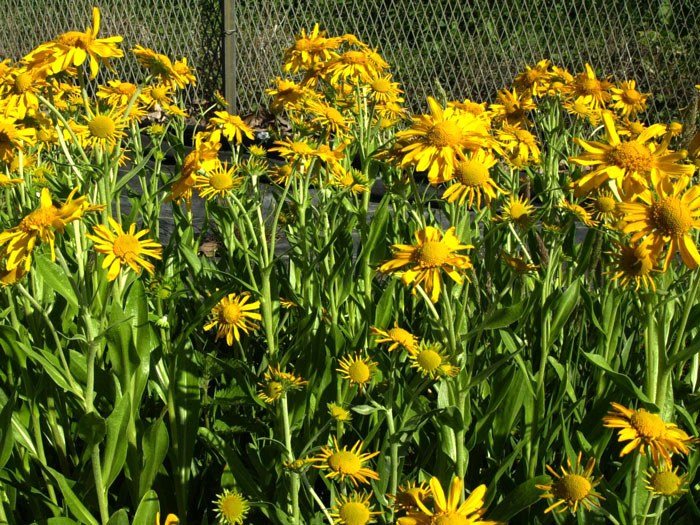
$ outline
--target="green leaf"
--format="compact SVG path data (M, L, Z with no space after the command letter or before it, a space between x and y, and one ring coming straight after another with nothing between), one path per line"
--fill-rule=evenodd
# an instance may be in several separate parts
M105 491L109 488L116 478L123 466L126 458L128 442L125 435L130 415L130 400L128 395L123 395L106 421L106 438L102 469L103 469L103 480Z
M74 520L70 518L62 517L52 517L45 521L46 525L81 525Z
M140 473L139 482L139 494L143 494L150 489L161 465L167 453L169 445L169 438L166 426L162 419L156 419L146 430L142 439L142 448L141 452L144 458L143 467Z
M55 291L67 300L73 306L79 308L79 302L74 290L70 284L70 280L61 267L42 255L38 254L35 259L35 263L37 271L44 281L47 284Z
M520 512L538 502L541 498L543 491L535 486L550 483L552 481L549 475L542 475L537 477L530 479L516 487L512 492L508 493L502 501L487 514L488 520L493 520L506 522L510 520Z
M554 306L555 309L550 328L550 336L547 345L550 347L566 323L578 301L580 293L580 281L577 280L572 283L556 302Z
M593 364L604 371L614 383L625 391L630 395L637 398L646 409L657 413L659 410L657 406L649 400L649 398L640 390L628 376L613 370L609 363L601 356L593 353L583 352L581 353Z
M12 428L12 418L15 402L15 395L9 398L0 412L0 471L5 466L11 455L14 443L14 434Z
M50 475L54 478L60 489L66 504L72 513L81 521L90 525L98 525L98 521L88 510L83 504L81 500L73 491L65 477L60 473L50 467L46 466L46 469Z
M106 525L129 525L128 515L126 509L122 508L117 511L111 516Z
M522 315L524 308L523 302L518 302L518 303L502 308L493 311L487 315L485 321L477 328L480 330L488 330L505 328L519 319Z
M137 509L133 520L132 525L155 525L156 516L159 511L159 504L158 497L155 491L150 490L142 498Z

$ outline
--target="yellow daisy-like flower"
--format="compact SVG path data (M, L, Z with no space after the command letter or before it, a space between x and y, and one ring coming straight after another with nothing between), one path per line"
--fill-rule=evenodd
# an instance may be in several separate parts
M53 204L48 188L43 188L40 197L40 208L30 213L22 219L17 226L9 229L0 234L0 247L7 244L0 253L0 258L7 257L6 270L10 271L15 269L21 265L23 271L28 273L31 263L31 254L38 239L45 243L49 242L51 250L51 257L55 262L55 237L54 230L63 233L66 225L76 220L80 220L85 212L103 210L103 206L90 206L86 196L79 197L74 200L77 188L70 193L65 203L59 207Z
M400 96L403 92L399 87L399 82L392 82L392 76L388 74L383 76L379 76L373 79L369 83L370 90L369 93L371 98L378 103L382 104L395 103L403 100Z
M331 84L337 85L338 81L355 83L360 82L369 83L372 79L382 75L389 66L377 53L367 49L351 50L337 56L329 61L325 66L325 72L328 77Z
M459 477L454 477L450 485L449 492L447 498L437 477L431 477L430 486L433 497L433 510L429 509L424 502L419 499L414 499L419 510L410 512L404 517L397 519L397 525L496 525L501 525L500 522L480 519L488 511L484 506L487 487L483 484L474 489L467 499L460 504L463 485L463 480Z
M613 240L617 250L613 252L604 252L613 257L613 261L609 264L610 270L603 273L605 275L611 275L611 279L619 279L623 289L630 283L635 283L635 293L643 283L645 288L650 288L655 291L656 287L652 277L652 272L658 272L655 259L649 247L642 244L625 245Z
M649 468L645 474L645 486L653 495L660 495L670 499L677 497L687 492L688 475L685 473L679 476L678 473L678 466L673 469L667 465L659 469Z
M259 325L255 322L263 319L259 313L260 301L248 302L250 298L250 292L244 292L240 294L232 293L223 298L212 310L210 316L210 321L204 326L204 330L207 331L215 327L217 328L216 341L225 336L227 345L232 346L234 337L236 341L240 341L240 330L247 334L258 329Z
M331 479L339 478L342 482L347 476L355 487L360 483L369 484L370 479L379 480L378 473L364 466L368 460L378 455L379 451L371 453L361 453L363 446L362 441L357 441L349 451L346 446L339 447L337 440L334 435L334 447L323 447L320 453L316 456L310 459L318 464L313 466L316 468L330 471L324 477Z
M487 125L483 119L472 115L459 112L452 108L443 109L433 97L427 97L432 115L421 115L413 118L413 124L410 129L396 133L396 137L401 147L402 158L399 164L403 167L413 165L417 171L428 171L428 178L431 184L437 184L451 179L458 161L465 160L464 149L476 150L487 147L493 142L488 133Z
M406 512L419 509L415 500L420 500L424 505L430 496L431 492L430 487L423 481L419 483L412 481L398 487L396 495L388 494L388 498L394 501L393 506L396 511L402 511Z
M492 115L486 108L486 103L479 103L472 101L468 98L463 101L450 101L447 105L448 108L454 108L455 112L469 114L476 116L486 116L490 119Z
M513 82L513 87L522 92L528 92L531 96L540 95L546 92L546 88L549 83L550 75L549 68L551 61L547 59L540 60L534 67L526 65L525 70L519 73L515 78Z
M316 157L317 150L311 147L307 142L301 141L294 141L290 139L273 142L276 146L270 149L271 152L276 152L281 156L286 159L289 164L293 164L297 162L309 162L315 155Z
M612 222L616 219L618 214L617 205L617 201L611 191L599 189L596 195L593 196L588 199L588 206L586 207L586 211L600 221Z
M487 206L490 206L491 200L497 198L497 192L504 193L509 193L497 185L491 177L490 170L498 161L490 150L478 150L456 164L453 174L455 182L443 192L442 198L450 202L458 201L461 206L468 197L468 207L471 208L476 196L477 209L481 209L481 200L483 193Z
M606 79L603 80L597 79L595 73L590 65L586 63L584 72L577 74L573 79L571 83L567 85L567 93L574 98L583 97L584 100L591 108L596 109L600 107L604 107L611 98L609 90L615 85Z
M440 294L441 286L440 270L444 271L450 278L458 284L463 284L464 271L474 268L468 256L454 253L461 250L472 249L473 245L463 245L456 236L454 227L450 228L443 236L439 230L431 226L427 226L424 230L419 230L414 233L418 244L414 245L396 244L392 246L393 258L380 266L379 271L385 273L392 272L409 264L413 267L402 272L402 282L407 286L412 284L414 295L415 287L422 283L433 303L437 302Z
M330 133L337 134L342 134L348 132L350 128L351 119L347 119L339 110L332 106L316 100L310 100L306 106L309 112L313 114L312 122L316 123L325 129Z
M368 386L376 372L377 367L377 363L372 361L368 356L363 358L359 351L354 356L350 355L345 357L339 361L340 368L336 369L340 373L343 378L348 380L350 384L356 384L362 391Z
M129 125L120 108L112 107L105 115L88 108L88 114L85 118L87 122L85 125L77 125L75 131L79 139L85 147L95 148L99 147L103 150L109 151L116 146L116 143L126 136L125 128Z
M586 226L590 227L594 227L598 225L598 221L594 220L589 211L584 208L578 204L572 203L565 199L561 199L563 200L557 206L566 210L576 217L579 221L583 222Z
M195 183L197 173L201 170L205 172L211 171L219 165L218 154L221 144L217 141L213 141L211 136L202 132L195 134L195 144L194 148L183 160L181 171L181 176L171 185L171 194L167 200L179 203L181 199L185 199L188 209L191 207L191 201L192 189Z
M157 78L159 82L174 87L183 87L188 83L187 79L182 77L175 69L173 64L169 57L158 53L151 49L137 45L132 49L132 53L136 56L139 63L148 70L150 74Z
M494 219L498 221L508 221L513 223L522 228L526 228L530 226L533 220L534 207L529 202L527 198L517 195L519 196L510 196L508 201L501 209L501 214Z
M684 153L669 153L665 147L657 147L653 144L648 144L650 140L666 133L666 127L660 124L651 125L635 138L624 142L620 140L612 114L606 111L601 114L607 137L607 144L596 141L585 141L576 137L573 141L585 150L584 154L568 158L571 162L584 166L594 166L593 170L585 174L574 183L576 196L578 196L600 186L609 179L614 180L619 188L629 197L639 194L647 190L649 182L656 184L665 178L678 178L691 175L696 168L692 165L683 165L675 163L684 158Z
M234 165L229 168L227 163L222 164L220 163L213 169L204 175L195 175L194 180L194 186L199 192L200 197L209 200L213 199L217 197L224 198L229 195L231 191L241 186L243 182L244 178L236 175L240 166Z
M259 389L257 394L260 399L267 404L271 404L281 399L284 394L284 389L282 384L278 381L271 380L264 383L258 383Z
M10 286L20 281L27 273L21 265L11 270L7 270L7 269L0 271L0 288Z
M367 185L368 181L367 177L359 170L353 168L345 169L341 164L334 164L332 171L332 179L328 182L333 186L348 190L354 195L368 191Z
M400 346L409 351L417 347L419 340L419 338L406 330L398 326L398 323L394 322L394 327L387 330L383 330L373 326L370 329L370 333L378 338L377 343L391 343L387 350L390 352Z
M24 152L24 146L30 146L35 144L36 140L35 130L31 128L25 128L17 124L17 119L13 118L5 118L0 116L0 161L7 163L11 163L16 151Z
M535 135L517 125L511 125L505 124L502 129L496 131L497 139L502 146L506 156L506 160L515 166L519 168L529 164L539 164L541 151L540 152L539 143Z
M253 140L254 136L252 129L248 125L244 123L240 116L232 115L225 111L216 111L214 116L209 120L209 127L221 130L223 135L230 141L239 144L243 141L244 134L248 139Z
M341 406L334 403L329 403L328 405L329 413L333 419L340 422L344 422L352 420L352 415L350 411Z
M73 66L82 66L89 58L90 79L96 78L101 63L112 70L109 59L123 57L125 53L116 45L124 39L120 36L104 38L96 38L100 28L100 12L97 7L93 7L92 15L93 19L93 28L88 27L85 32L72 31L63 34L52 41L41 45L24 57L24 61L32 68L39 68L48 67L53 74L68 70Z
M126 106L137 92L138 90L138 86L132 83L115 80L109 80L107 86L103 85L99 86L96 95L99 98L105 99L110 106Z
M223 493L219 495L213 502L216 507L215 511L221 524L232 525L241 525L250 509L249 501L238 491L232 491L225 489Z
M672 467L671 453L678 453L689 454L688 444L694 442L691 437L672 423L664 422L657 414L649 413L643 408L638 410L627 408L619 404L612 402L613 410L602 419L605 427L618 429L618 442L629 441L621 451L620 458L638 448L642 455L646 455L646 449L650 450L654 464L658 467L662 458L668 467Z
M154 274L154 265L143 257L145 256L161 259L162 247L159 243L149 239L142 239L150 230L146 229L136 232L136 225L132 222L127 233L122 229L121 225L110 217L108 221L116 235L104 225L96 225L93 230L95 235L88 234L85 236L94 242L96 251L106 255L102 265L103 269L109 268L107 277L109 281L113 281L120 272L122 265L126 264L139 275L143 267L148 273Z
M651 93L640 93L636 88L636 82L632 80L620 82L619 87L610 88L612 95L613 109L617 110L621 116L629 118L635 118L638 113L646 110L646 102Z
M47 85L46 78L47 70L43 69L37 69L20 68L13 69L5 75L0 86L0 93L2 93L2 104L6 116L11 116L21 120L30 112L38 110L39 106L39 100L37 97Z
M599 501L606 499L594 491L594 487L604 478L602 476L593 480L591 476L595 463L595 458L591 457L585 467L581 469L582 452L579 452L575 467L572 467L571 460L567 458L568 471L563 465L561 469L561 475L547 464L546 469L557 479L546 485L534 485L545 492L540 498L559 500L545 510L545 514L562 505L565 505L555 512L562 513L569 509L575 514L579 505L583 505L588 511L593 506L600 506Z
M361 493L354 492L348 495L342 495L336 499L335 505L330 514L334 519L334 523L344 525L364 525L375 521L374 516L382 514L380 511L372 511L370 501L372 494Z
M175 525L179 524L179 519L176 514L170 513L166 516L166 518L164 524L165 525ZM160 525L160 512L157 512L156 517L156 525Z
M180 60L176 60L173 64L173 68L177 75L177 82L170 82L173 87L177 86L181 88L188 84L196 85L197 80L194 73L195 69L189 66L187 57L184 57Z
M432 379L438 379L442 377L453 377L459 372L459 368L450 364L441 343L436 342L428 344L421 342L418 347L408 350L409 356L412 362L411 367L419 370L423 376L428 376Z
M532 122L527 117L528 112L536 109L536 105L532 100L529 92L523 92L519 93L514 89L511 91L505 89L500 91L497 96L498 103L490 105L490 110L495 121L514 126L532 126Z
M4 174L5 173L0 173L0 187L11 187L17 184L24 183L24 179L20 178L11 178Z
M309 382L296 376L292 373L282 372L279 365L275 368L268 364L268 370L264 375L264 382L257 385L261 388L258 392L258 397L266 403L271 404L278 400L289 391L299 389Z
M641 195L642 202L620 203L618 207L626 223L623 233L633 233L632 243L644 238L643 243L649 246L655 254L659 254L665 245L670 242L664 262L663 271L666 270L673 254L678 250L685 265L694 270L700 262L700 256L690 231L700 228L700 186L694 186L681 195L690 180L685 177L674 184L671 194L665 192L663 185L659 184L657 188L658 197L648 199L646 195Z
M273 112L279 112L283 110L293 110L301 108L303 101L309 97L313 97L313 92L305 87L298 84L290 80L277 78L271 81L276 84L274 88L266 89L266 93L274 98L270 105Z
M588 120L591 124L596 125L600 118L600 112L590 107L585 101L584 97L579 97L574 99L570 99L564 102L562 106L567 112L569 114L574 116L578 119Z
M338 37L330 38L326 38L326 31L319 31L319 25L317 22L312 31L307 34L306 30L303 27L300 34L296 36L295 44L289 48L285 49L283 58L284 64L284 70L295 73L301 69L306 70L310 69L317 63L326 61L337 55L332 50L338 47L342 44L342 39Z
M522 258L513 256L502 250L500 252L503 259L508 266L518 273L528 273L537 271L541 266L529 263Z
M169 84L161 83L146 86L141 93L141 98L148 108L157 108L167 110L175 101L172 97L175 95L174 90Z

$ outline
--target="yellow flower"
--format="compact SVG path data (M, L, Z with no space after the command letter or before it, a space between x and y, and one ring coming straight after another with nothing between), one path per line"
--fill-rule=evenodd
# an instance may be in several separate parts
M223 298L212 310L210 316L210 321L204 326L204 330L207 331L215 327L217 328L216 341L225 336L228 345L232 347L234 336L236 341L240 341L240 330L247 334L251 331L257 330L260 326L254 321L260 321L262 318L258 312L260 307L260 301L248 303L250 296L250 292L244 292L240 294L232 293Z
M646 110L646 103L650 93L643 94L636 90L636 82L633 80L621 82L619 87L612 87L610 90L612 94L613 109L617 110L623 117L631 118L635 118L638 112L642 112Z
M328 133L341 134L350 130L349 124L353 121L349 119L346 119L340 111L332 106L316 100L310 100L307 105L307 110L315 116L311 120L326 129Z
M418 347L408 350L409 356L412 362L411 367L419 370L423 376L428 376L432 379L438 379L442 377L453 377L459 372L459 368L451 365L449 362L441 344L437 342L428 344L421 342Z
M85 32L72 31L62 34L53 41L40 45L23 59L32 68L48 67L53 74L67 70L73 66L82 66L89 57L90 79L96 78L101 63L112 70L109 59L123 57L125 53L116 45L124 39L120 36L104 38L96 38L100 28L100 10L95 6L92 11L93 19L93 28L88 27Z
M424 230L419 230L414 233L418 244L414 245L397 244L392 246L393 258L380 266L379 271L385 273L391 272L410 264L414 266L402 273L402 282L407 286L412 283L414 295L416 286L423 283L426 291L430 296L433 303L437 302L440 294L441 284L440 270L444 271L453 280L459 284L463 284L464 271L474 268L468 256L454 253L461 250L473 248L473 245L463 245L454 233L455 227L450 228L443 236L439 230L428 225Z
M233 190L241 186L243 182L243 177L235 176L239 169L238 165L234 165L229 169L227 163L222 164L218 163L216 167L205 175L195 175L194 180L194 186L199 192L200 197L209 200L213 199L217 197L224 198Z
M518 93L514 88L511 92L506 89L499 91L497 96L498 104L492 104L490 107L494 120L513 126L532 126L532 122L527 117L527 112L536 109L536 105L532 100L529 92Z
M391 82L392 76L389 74L381 76L378 76L369 82L370 91L369 92L371 98L376 102L381 104L396 103L404 100L399 95L404 92L399 87L399 82Z
M270 179L275 183L281 186L286 186L292 173L292 167L288 164L284 164L282 165L273 167L270 171Z
M309 69L319 62L326 61L335 55L331 50L340 46L343 41L339 38L325 38L326 31L319 31L319 26L317 22L312 31L307 34L303 27L300 34L296 36L295 44L289 48L285 49L283 58L284 64L284 70L295 73L301 69Z
M339 361L340 368L336 369L340 373L343 378L348 380L351 385L355 384L363 391L370 383L376 371L377 363L373 362L368 356L363 358L359 352L354 355L347 356Z
M131 100L138 90L138 86L132 83L115 80L108 81L108 86L100 85L95 95L99 98L105 99L108 104L113 107L118 106L126 106ZM143 99L143 95L139 95L139 98Z
M391 343L387 350L390 352L397 348L399 345L409 351L415 348L419 342L419 338L404 329L399 327L395 321L394 327L387 330L383 330L373 326L369 328L371 334L378 337L377 342L380 343Z
M646 449L650 450L654 464L659 467L661 457L668 467L672 467L671 453L678 453L689 454L688 444L694 442L691 437L672 423L664 422L657 414L649 413L645 409L635 410L612 402L613 410L602 419L605 427L618 429L618 442L630 441L621 451L620 458L638 448L642 455L646 455Z
M451 179L459 159L465 160L463 149L475 150L486 147L492 143L484 120L469 114L459 113L453 108L442 109L435 99L428 97L428 101L432 114L413 117L413 124L410 129L397 133L396 138L402 147L400 151L404 155L400 163L402 167L413 165L417 171L428 170L429 180L433 185Z
M589 203L586 209L591 216L595 216L596 220L610 222L615 220L617 215L619 214L617 208L617 201L612 193L608 190L598 190L597 194L589 199Z
M535 265L528 262L519 257L512 256L505 252L506 251L501 250L500 253L507 265L517 272L520 273L528 273L537 271L540 267L539 265Z
M611 279L619 279L623 288L633 282L636 284L635 291L639 289L640 285L644 284L645 288L650 288L655 291L656 287L652 277L652 273L660 271L656 268L656 263L655 258L649 248L643 244L624 245L616 241L613 241L618 250L611 252L604 252L613 257L613 261L609 265L612 269L603 273L605 275L612 275Z
M270 148L270 152L276 152L291 164L303 161L308 161L316 155L317 151L306 142L302 141L294 141L288 138L288 139L281 141L276 141L273 143L277 146Z
M38 239L45 243L50 243L52 261L55 260L55 237L54 230L63 233L66 224L82 218L83 213L102 209L102 206L91 206L84 195L73 200L78 188L70 193L65 203L59 207L54 206L48 188L43 188L41 193L40 202L41 207L25 216L17 226L4 231L0 236L0 246L7 244L0 253L0 257L7 256L6 269L13 270L21 264L24 271L28 273L31 263L31 254Z
M587 226L594 227L598 225L597 221L593 219L589 211L577 204L569 202L564 198L557 206L568 211Z
M375 521L373 517L382 514L380 511L372 511L370 501L372 494L361 493L354 492L349 495L342 495L336 499L335 505L330 514L336 524L347 525L364 525Z
M352 419L352 415L350 411L341 406L334 403L330 403L326 406L328 406L329 412L332 418L337 421L342 422L350 421Z
M633 233L631 241L635 242L643 238L645 245L650 246L653 253L659 254L666 243L670 243L664 262L663 271L666 271L672 255L678 250L685 265L694 270L700 262L700 255L691 234L692 229L700 229L700 186L693 186L681 196L681 193L690 180L685 177L674 184L670 194L666 192L661 184L657 187L658 196L648 200L645 194L640 197L643 202L619 203L618 207L626 223L623 233Z
M586 63L584 72L577 74L573 79L566 87L567 94L574 98L583 97L585 103L594 109L605 106L607 102L609 102L611 98L609 91L614 85L606 79L602 80L597 79L595 73L589 64Z
M249 501L241 495L238 491L232 491L225 489L223 493L219 495L213 502L217 506L215 511L220 523L230 525L241 525L250 509Z
M526 198L518 195L519 196L510 196L508 202L501 208L501 215L496 217L494 220L501 221L508 221L512 222L521 228L525 228L529 227L532 221L532 213L534 212L534 208Z
M575 514L580 503L588 510L593 506L600 506L599 501L605 499L592 489L602 480L602 476L593 480L591 476L595 463L595 458L591 457L582 471L581 464L582 455L579 451L575 467L572 467L571 460L567 458L568 471L564 466L561 467L562 475L560 475L547 464L546 469L557 479L546 485L534 485L538 488L547 492L540 497L542 498L559 500L545 510L545 514L562 505L564 506L555 512L561 513L569 509Z
M522 92L528 92L531 96L540 95L546 92L546 88L549 83L550 75L548 69L551 64L549 59L543 59L538 62L535 67L525 66L525 70L519 73L515 78L512 87Z
M165 525L175 525L179 524L179 519L175 514L171 513L169 513L166 517L164 524ZM157 512L155 525L160 525L160 512Z
M579 97L574 99L570 99L564 102L562 106L567 112L569 114L574 116L578 119L583 119L587 120L593 125L597 124L600 117L600 113L589 106L585 101L584 97Z
M523 129L517 125L511 125L505 124L502 129L496 131L497 139L502 145L505 152L506 158L510 163L519 168L531 163L539 164L540 160L540 154L539 143L534 135L530 131Z
M218 159L218 151L221 145L218 141L212 141L210 136L202 132L195 134L195 145L193 150L184 158L180 178L173 182L171 189L171 194L167 200L179 203L180 199L185 199L188 209L191 207L191 201L192 189L195 183L196 174L201 170L206 172L212 170L217 167L220 163Z
M0 173L0 187L11 187L17 184L19 184L24 183L24 179L20 178L10 178L6 175L4 173Z
M146 103L148 108L157 107L163 109L167 109L176 101L171 97L175 95L173 89L170 85L163 83L158 84L146 86L143 90L141 96L142 100Z
M17 125L15 118L5 118L0 116L0 160L6 163L10 163L14 156L16 150L24 152L24 145L30 146L35 144L35 131L30 128L24 128Z
M477 202L477 209L481 209L482 192L487 206L490 206L491 200L497 198L497 192L504 193L509 193L497 185L491 177L489 170L498 162L491 151L480 149L457 163L453 174L455 183L446 189L441 197L449 202L453 202L459 199L458 204L462 205L468 196L468 207L471 208L475 198Z
M84 146L94 148L99 147L104 151L109 151L116 146L117 142L126 136L125 128L129 125L120 108L112 107L107 114L95 113L89 107L88 114L85 118L87 123L84 125L77 125L74 131Z
M486 116L490 119L492 114L486 110L486 103L478 103L467 99L463 101L452 101L447 103L447 108L453 108L458 113L463 113L475 116Z
M25 271L21 265L11 270L4 270L0 271L0 288L10 286L21 280L23 277L27 275L27 271Z
M608 144L596 141L587 141L577 138L572 139L586 151L582 155L570 157L569 161L582 166L594 166L593 170L589 171L575 182L576 194L578 196L600 186L609 179L613 179L619 188L629 197L640 194L648 189L648 183L656 184L667 178L676 178L692 175L695 166L675 164L684 157L684 153L671 153L664 147L657 147L653 144L646 144L652 139L666 133L666 127L660 124L650 126L635 138L628 141L622 142L616 129L612 113L605 111L602 115Z
M316 456L309 459L320 464L314 465L315 468L329 470L325 477L329 479L339 478L342 482L347 476L355 487L360 483L368 484L370 479L379 480L378 473L364 466L368 460L378 455L380 452L366 453L361 453L364 444L358 440L349 451L345 445L341 450L338 444L337 440L334 435L333 439L334 443L333 447L323 447L320 453Z
M253 141L254 135L252 130L248 125L244 123L240 116L232 115L225 111L216 111L214 116L210 119L209 127L221 130L222 134L230 141L239 144L243 141L243 134L249 139Z
M146 256L161 259L162 249L161 244L149 239L142 239L150 230L146 229L136 232L136 225L132 222L127 233L122 229L121 225L111 218L108 218L109 224L117 235L104 225L96 225L93 229L94 235L87 234L86 237L95 242L95 250L106 255L102 265L103 270L109 268L107 277L109 282L115 280L121 269L122 265L126 264L139 275L143 267L148 273L154 274L154 265L142 257Z
M430 495L431 491L429 486L425 486L427 482L423 481L419 484L412 481L398 487L396 495L389 494L388 498L394 500L393 508L397 511L412 511L418 509L416 502L416 500L420 500L424 504L426 503Z
M389 66L378 54L367 49L348 51L331 59L325 66L325 72L329 78L329 82L334 85L338 84L338 81L354 83L362 82L369 83L374 78L381 75Z
M430 486L433 497L433 504L434 510L430 510L420 498L415 500L419 510L409 512L407 516L398 519L397 525L467 525L499 525L498 521L480 520L487 510L484 506L487 487L483 484L474 489L467 499L460 506L460 500L464 481L459 477L453 477L447 498L437 477L431 477Z
M181 88L188 84L196 85L196 77L194 73L195 69L189 66L187 57L184 57L180 60L176 60L173 64L173 69L178 75L171 81L171 85L173 88L177 86Z
M168 85L173 88L178 87L182 88L190 81L181 75L175 68L170 58L164 55L157 53L151 49L145 48L137 44L131 52L136 56L139 63L161 82Z
M308 89L290 80L277 78L271 81L277 84L275 88L266 89L266 93L274 98L270 105L273 112L278 112L284 109L288 110L299 109L306 98L312 96L312 92Z
M677 497L687 492L687 473L678 476L678 467L672 469L668 465L656 470L650 467L645 474L646 482L645 486L653 495L660 495L670 499Z
M345 169L339 164L333 165L332 174L332 178L329 182L331 186L336 186L343 189L348 190L354 195L368 191L367 185L368 181L366 176L360 171L353 168Z
M261 388L258 392L258 397L266 403L271 404L278 400L289 391L298 389L309 383L302 378L296 376L292 373L282 372L279 365L275 368L268 364L268 370L264 375L264 382L257 385Z
M39 69L17 68L10 71L5 77L0 85L0 92L3 96L2 103L4 107L5 116L11 116L21 120L30 112L38 110L39 106L39 100L37 96L47 85L46 79L47 71L44 69Z

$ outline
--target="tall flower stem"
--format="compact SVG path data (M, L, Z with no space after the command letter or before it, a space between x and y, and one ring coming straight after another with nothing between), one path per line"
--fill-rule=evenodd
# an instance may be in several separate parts
M630 504L629 508L630 510L630 525L637 525L637 507L639 474L641 461L641 454L637 452L635 456L632 473L631 485Z
M291 464L295 459L292 449L291 438L291 431L289 419L287 396L284 394L281 399L281 407L283 423L284 439L288 460ZM293 522L295 525L300 523L299 518L299 499L300 477L298 472L291 472L291 484L290 488L292 509Z

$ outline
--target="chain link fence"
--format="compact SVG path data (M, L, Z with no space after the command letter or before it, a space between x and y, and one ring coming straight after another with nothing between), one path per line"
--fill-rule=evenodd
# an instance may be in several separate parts
M265 90L271 78L281 74L281 54L303 27L311 28L316 21L330 36L352 33L379 50L393 68L394 78L403 84L408 105L416 112L426 109L425 97L444 89L449 99L493 100L498 89L509 85L517 71L545 57L573 72L581 70L587 61L602 75L613 75L615 80L636 79L640 90L653 93L648 119L653 120L683 118L677 111L690 105L697 93L693 86L700 83L700 19L697 0L553 2L549 0L513 0L506 4L496 4L491 0L329 0L302 2L294 0L166 0L11 0L0 27L0 49L3 55L17 59L41 42L70 29L84 30L89 24L92 4L100 6L103 20L100 36L124 35L124 50L139 44L175 58L186 56L197 69L198 87L185 92L185 102L191 106L209 101L215 89L224 92L224 78L230 78L233 110L243 115L267 105ZM142 76L134 57L128 57L117 67L123 80L137 80ZM229 38L228 52L224 53L225 39Z

